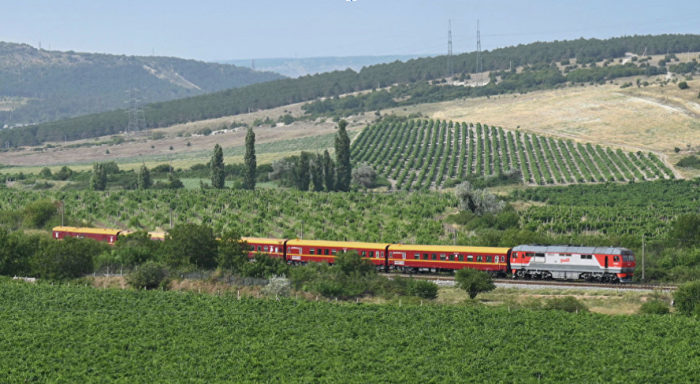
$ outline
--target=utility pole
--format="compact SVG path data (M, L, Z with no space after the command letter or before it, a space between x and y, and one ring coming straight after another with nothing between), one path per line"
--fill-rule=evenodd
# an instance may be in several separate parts
M139 132L143 129L145 129L145 113L142 107L143 103L143 98L141 95L141 89L137 88L132 88L128 91L126 91L129 95L129 100L124 103L128 103L129 107L127 111L129 118L128 124L126 129L126 133L133 132Z
M448 44L447 63L446 76L447 78L451 78L453 74L452 61L452 39L451 24L451 20L448 20Z
M643 234L642 245L642 280L644 283L645 279L645 234Z

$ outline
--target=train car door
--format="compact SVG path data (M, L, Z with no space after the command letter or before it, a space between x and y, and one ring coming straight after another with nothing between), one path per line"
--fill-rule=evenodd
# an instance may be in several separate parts
M604 263L605 261L605 265L604 266L606 270L608 267L608 262L609 256L606 255L605 258Z
M392 252L392 258L396 260L394 260L394 265L398 265L401 266L405 265L406 253L404 252Z
M302 248L300 247L288 247L288 253L290 256L290 260L300 262L302 259Z

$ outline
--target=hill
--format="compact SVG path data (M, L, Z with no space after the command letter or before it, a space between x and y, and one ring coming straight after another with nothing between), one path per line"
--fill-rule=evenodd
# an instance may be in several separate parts
M141 98L148 102L156 102L203 94L283 78L283 76L273 73L253 71L247 68L168 57L148 57L52 51L37 49L28 45L0 42L0 123L0 127L27 124L33 124L92 113L123 108L130 96L125 92L134 87L142 88Z
M673 53L700 51L700 39L695 35L625 36L606 40L588 39L529 44L497 49L484 53L483 67L495 81L481 87L447 86L426 82L445 77L446 60L445 56L364 67L359 73L349 70L275 81L188 98L150 104L146 109L146 125L151 128L239 114L258 110L400 84L411 86L392 87L393 94L378 93L361 107L369 110L390 107L400 99L405 104L413 104L501 94L529 92L533 90L560 87L567 82L603 82L607 79L626 76L665 73L665 64L650 65L649 61L600 68L593 64L603 60L612 63L613 59L624 59L628 52L643 52L645 47L649 55L670 52L668 60L673 60ZM70 140L114 134L122 131L127 124L127 115L122 111L115 111L0 132L0 147L9 146L35 145L47 141ZM476 56L473 52L454 56L453 67L461 80L474 72Z
M254 59L255 70L262 71L268 71L278 73L288 77L295 78L307 75L336 71L342 71L349 68L358 73L364 67L380 64L398 61L404 62L416 58L429 56L431 55L391 55L387 56L357 56L335 57L288 58L278 58ZM222 63L235 65L241 67L251 67L253 64L253 60L230 60L226 61L219 61Z

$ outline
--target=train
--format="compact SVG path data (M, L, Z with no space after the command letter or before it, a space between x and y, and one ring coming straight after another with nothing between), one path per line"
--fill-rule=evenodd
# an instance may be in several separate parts
M636 265L634 253L625 247L591 247L571 245L519 245L513 248L433 245L423 245L384 243L243 237L249 248L249 258L253 259L258 252L282 259L290 265L304 265L310 262L326 262L332 264L338 254L354 251L381 270L390 271L394 270L406 273L432 273L454 271L466 268L482 270L496 277L510 276L523 279L583 280L616 283L631 283ZM128 236L131 232L123 230L68 227L54 227L51 236L58 240L68 237L90 238L113 245L123 236ZM148 232L153 241L165 241L165 232Z

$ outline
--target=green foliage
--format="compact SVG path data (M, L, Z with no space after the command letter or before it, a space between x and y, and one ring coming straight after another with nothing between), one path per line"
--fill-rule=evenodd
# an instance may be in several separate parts
M678 83L678 87L682 90L684 90L690 88L686 81L683 81Z
M682 158L680 161L678 161L676 165L679 167L700 169L700 158L694 155L693 155ZM679 148L676 148L679 150L676 152L680 152Z
M494 290L495 286L491 277L487 272L469 268L456 270L455 277L456 286L466 291L469 295L472 300L480 293L488 292Z
M26 235L21 232L8 233L5 229L0 229L0 275L9 276L30 276L32 273L30 262L34 254L38 251L40 244L40 237L36 235Z
M676 310L677 308L678 313L689 316L696 316L700 315L700 280L689 282L678 287L678 288L673 294Z
M95 191L105 191L107 184L107 167L102 163L94 163L93 166L92 175L90 181L90 188Z
M211 184L213 188L218 189L223 189L225 185L224 160L223 153L221 146L217 143L214 148L213 154L210 162L211 172Z
M39 173L39 175L42 177L48 179L52 177L52 173L50 169L47 167L43 167Z
M249 261L248 257L249 247L247 242L241 240L241 236L239 232L235 230L228 230L222 234L218 242L217 264L218 268L232 272L235 274L240 273Z
M30 261L31 269L34 275L41 278L53 280L61 280L78 278L93 272L93 258L109 248L107 244L90 239L81 239L68 237L61 241L57 241L50 239L42 242L40 248L32 257Z
M350 140L346 131L347 123L345 120L341 120L338 124L338 130L335 142L336 165L337 173L336 187L338 191L345 192L349 191L352 177L352 166L350 158L351 157L350 144Z
M336 190L336 174L335 165L328 151L329 150L324 150L323 159L323 166L324 182L325 190L329 192Z
M424 280L412 279L407 288L407 295L419 297L425 299L433 299L437 298L439 286L433 282Z
M243 264L240 268L240 275L244 277L263 278L268 278L272 276L280 276L288 274L289 270L289 266L280 258L276 257L271 257L267 254L263 253L256 253L254 256L254 261Z
M163 266L152 261L150 261L141 265L135 270L129 274L126 278L127 283L134 288L147 290L161 287L165 281L167 276L167 269Z
M697 235L700 233L700 215L696 214L686 214L680 216L673 221L671 228L668 234L668 238L669 242L683 246L695 246L700 245L700 236Z
M49 199L41 199L26 205L23 212L24 214L24 225L29 228L43 228L57 213L57 204Z
M655 315L665 315L670 313L670 309L669 304L664 301L660 300L649 300L642 304L639 311L640 314Z
M193 266L197 268L213 269L217 265L216 260L218 245L212 228L206 225L202 225L190 223L184 223L176 225L166 233L164 246L164 261L170 266L174 268L184 268Z
M140 168L140 170L138 176L138 188L141 189L148 189L152 186L152 182L148 168L147 168L144 163Z
M547 300L543 308L546 310L554 310L563 311L571 313L588 312L588 309L585 304L580 301L572 296L567 296L562 298L554 298Z
M244 158L244 162L246 169L243 184L243 188L247 190L254 190L256 182L256 169L257 165L255 151L255 134L252 128L248 130L245 141L246 151Z
M298 190L303 191L308 191L311 180L310 173L310 154L307 152L302 152L296 161L294 169L294 177L296 186Z

